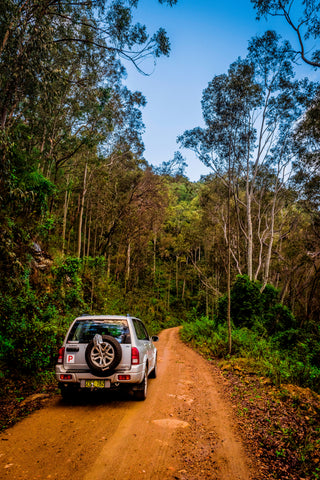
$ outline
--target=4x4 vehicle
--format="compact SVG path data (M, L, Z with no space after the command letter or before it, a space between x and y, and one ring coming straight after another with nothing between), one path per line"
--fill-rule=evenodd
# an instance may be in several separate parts
M150 337L145 326L141 320L132 316L106 315L82 315L73 321L66 335L63 345L60 349L56 369L56 375L62 395L65 399L79 389L106 389L124 387L132 391L136 399L145 400L147 393L148 377L155 378L157 373L157 350L153 343L159 340L157 336Z

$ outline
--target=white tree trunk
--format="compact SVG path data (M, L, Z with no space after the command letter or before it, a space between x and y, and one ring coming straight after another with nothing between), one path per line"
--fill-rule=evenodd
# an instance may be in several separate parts
M85 201L86 189L87 173L87 169L88 165L86 160L84 174L83 187L80 204L79 222L78 229L78 242L77 255L80 259L81 251L81 240L83 216Z

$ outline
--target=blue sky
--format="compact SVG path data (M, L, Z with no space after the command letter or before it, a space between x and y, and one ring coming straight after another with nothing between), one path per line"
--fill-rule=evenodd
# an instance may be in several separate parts
M147 25L149 32L155 31L160 27L165 28L170 38L171 46L170 58L162 58L158 60L156 67L150 76L143 76L130 66L126 64L128 75L126 82L128 89L142 91L148 103L143 110L145 151L144 155L149 164L157 166L173 158L174 152L180 149L175 139L186 130L203 124L201 109L202 92L215 75L227 72L229 65L239 57L246 57L248 42L250 38L269 29L275 29L284 37L290 39L291 32L282 19L275 19L271 21L256 21L256 14L250 0L178 0L178 4L171 8L160 4L155 0L140 0L136 15L137 20ZM194 181L211 172L196 157L193 153L187 150L180 150L188 163L187 174L190 180ZM142 67L147 71L153 71L153 64L146 62Z

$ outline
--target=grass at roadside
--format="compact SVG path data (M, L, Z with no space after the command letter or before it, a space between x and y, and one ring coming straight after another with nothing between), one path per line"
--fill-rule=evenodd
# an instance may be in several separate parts
M228 359L232 362L237 361L240 357L242 362L246 363L247 369L270 379L273 384L279 386L283 383L291 383L303 387L308 387L320 394L320 368L312 363L307 346L300 341L287 347L279 342L279 338L266 337L259 332L245 327L232 328L232 356L228 355L228 333L226 325L216 324L216 322L206 317L201 318L184 324L181 333L182 340L190 344L202 354L208 358L214 357Z

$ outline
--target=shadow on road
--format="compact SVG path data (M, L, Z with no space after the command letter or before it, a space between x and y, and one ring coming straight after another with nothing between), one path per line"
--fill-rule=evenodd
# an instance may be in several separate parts
M76 392L71 395L67 398L63 398L60 394L58 397L58 406L64 406L68 405L77 406L97 406L113 404L111 405L114 406L118 403L130 402L135 401L133 396L131 392L119 390L104 390L102 391L82 391Z

